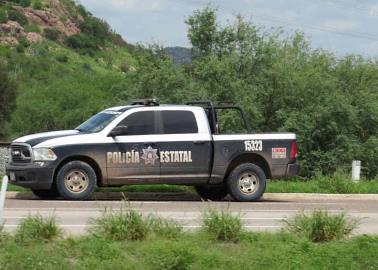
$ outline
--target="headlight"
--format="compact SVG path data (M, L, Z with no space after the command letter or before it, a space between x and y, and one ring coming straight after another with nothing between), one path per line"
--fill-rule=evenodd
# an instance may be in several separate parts
M57 157L53 151L51 149L47 148L36 148L38 149L33 149L34 162L35 161L52 161L57 159Z

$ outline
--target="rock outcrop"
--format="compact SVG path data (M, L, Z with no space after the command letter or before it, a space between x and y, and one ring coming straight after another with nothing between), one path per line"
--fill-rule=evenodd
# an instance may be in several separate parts
M37 10L30 8L26 8L18 6L13 7L27 18L29 22L38 25L41 29L48 28L53 28L66 35L69 36L77 34L81 31L80 30L75 23L71 18L67 17L65 13L59 14L56 9Z
M71 36L80 33L79 23L83 20L80 14L77 14L73 17L64 5L58 0L49 0L48 5L41 10L34 9L30 7L24 7L13 4L12 8L25 16L29 24L34 24L42 31L47 28L56 30L66 36ZM34 32L27 32L24 27L15 21L8 20L7 22L0 24L0 44L4 44L10 46L16 46L19 42L21 38L26 38L31 43L40 42L43 38L41 34Z

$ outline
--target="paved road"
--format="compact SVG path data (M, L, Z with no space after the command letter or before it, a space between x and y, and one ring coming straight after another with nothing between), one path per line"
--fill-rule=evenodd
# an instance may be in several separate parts
M378 234L378 198L350 197L307 197L283 196L275 195L273 199L252 203L222 202L180 201L164 201L164 199L159 201L133 201L129 202L130 206L141 212L143 215L154 214L178 221L187 229L197 229L201 224L201 215L207 208L228 209L236 214L240 214L245 225L248 229L256 231L270 231L279 230L282 225L282 219L292 216L301 210L306 211L310 211L314 209L327 209L333 213L345 211L351 216L361 218L361 224L356 233ZM53 201L35 200L7 199L4 212L5 222L5 229L10 231L15 229L20 221L29 214L39 213L44 216L55 215L62 228L69 234L80 234L85 233L88 228L88 221L92 218L98 217L101 213L104 207L112 207L112 209L117 210L126 203L119 201L87 201L83 202L61 201L57 200Z

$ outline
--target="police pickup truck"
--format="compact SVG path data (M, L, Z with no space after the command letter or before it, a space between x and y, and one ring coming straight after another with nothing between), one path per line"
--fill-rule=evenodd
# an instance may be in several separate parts
M96 187L119 186L134 184L174 184L194 186L202 199L219 200L230 194L235 201L256 201L264 194L267 178L282 178L296 175L298 171L296 134L291 133L245 134L223 134L218 121L218 114L225 110L236 110L241 117L245 129L249 131L248 123L243 110L237 106L214 106L211 102L203 101L187 103L187 105L161 105L155 100L138 100L127 106L109 108L95 115L73 130L40 133L19 138L11 143L11 160L6 169L6 173L13 184L31 189L38 197L46 199L61 197L71 200L84 200L90 197Z

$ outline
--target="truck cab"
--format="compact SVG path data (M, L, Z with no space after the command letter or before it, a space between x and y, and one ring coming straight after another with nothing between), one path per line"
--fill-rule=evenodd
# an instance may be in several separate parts
M14 184L29 188L40 198L54 198L59 196L72 200L86 200L98 186L120 186L134 184L175 184L195 186L197 191L204 199L219 200L229 194L237 201L257 201L265 191L266 178L281 178L295 175L299 171L296 163L297 149L295 134L289 133L254 134L249 133L239 134L221 134L219 126L217 112L221 110L236 110L241 113L245 129L249 131L248 122L243 111L238 106L215 106L210 102L192 102L186 105L161 105L155 100L140 100L125 106L109 108L95 115L73 130L41 133L18 138L11 143L11 161L6 170L9 180Z

